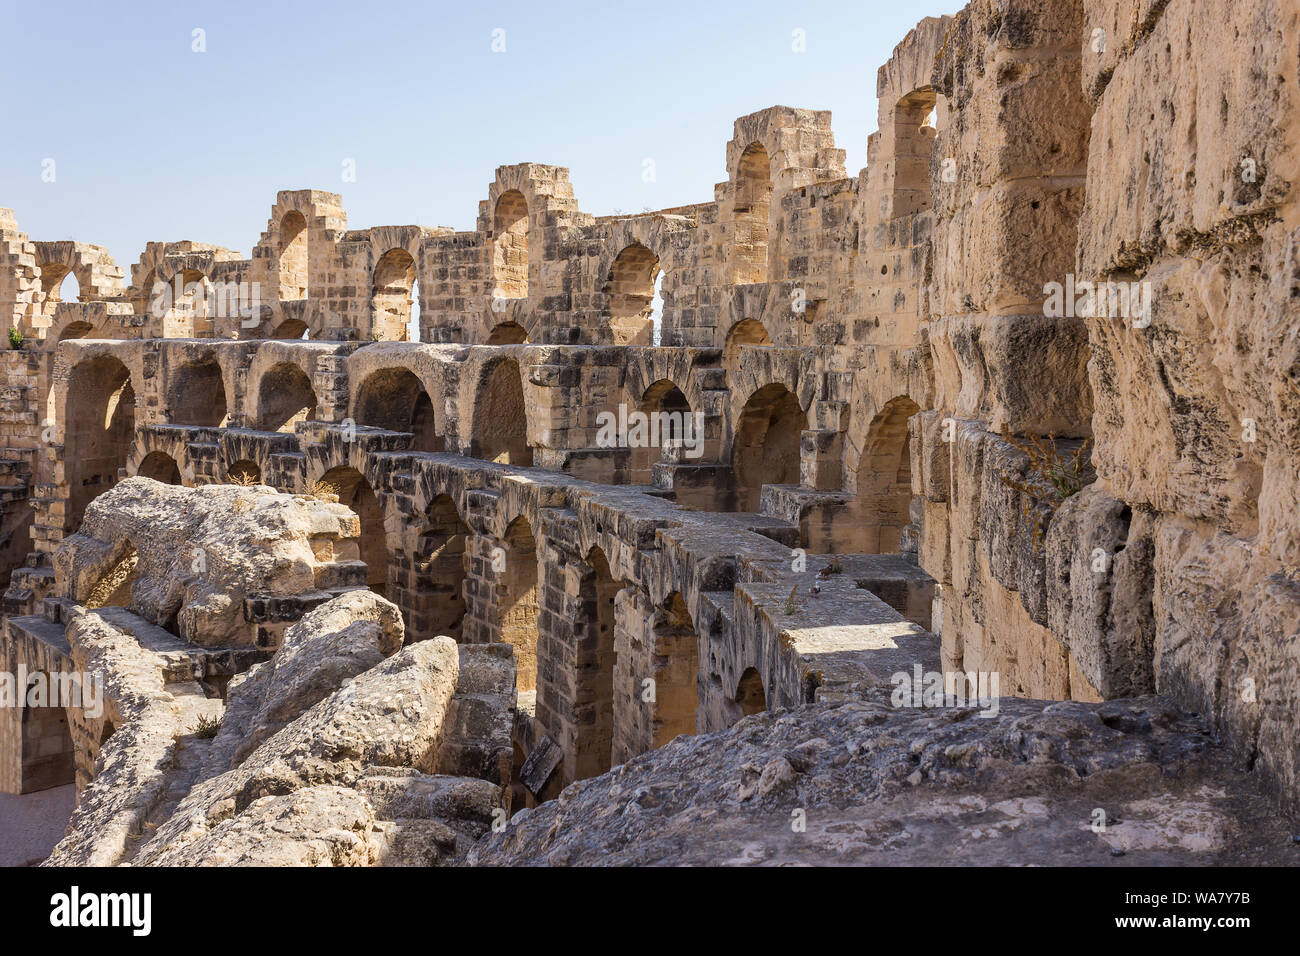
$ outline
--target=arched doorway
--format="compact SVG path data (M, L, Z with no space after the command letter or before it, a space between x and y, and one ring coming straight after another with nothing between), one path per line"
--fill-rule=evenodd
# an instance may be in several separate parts
M613 262L608 279L603 291L609 298L610 327L615 345L651 345L653 341L653 326L652 317L656 277L659 272L659 258L650 250L637 242L623 249Z
M309 294L308 224L302 213L295 210L287 213L281 219L279 229L279 262L280 296L281 300L298 300L307 298Z
M768 281L769 273L768 239L770 224L770 205L773 189L770 158L762 143L754 142L745 149L738 164L733 209L733 255L735 263L734 284L762 283Z
M631 446L632 472L632 483L651 484L653 465L662 458L664 448L688 441L702 441L703 437L696 432L692 410L684 394L676 384L667 379L661 379L647 388L638 406L646 424L644 440L634 441L633 429L629 428L628 442Z
M800 483L800 457L801 435L807 426L806 417L796 396L783 384L773 383L758 389L746 402L737 421L732 453L732 465L737 497L737 509L743 512L757 511L761 504L761 488L767 484L790 485Z
M491 345L524 344L528 342L527 332L522 326L514 322L502 322L492 328L486 344Z
M659 609L654 629L655 691L655 707L652 728L654 748L659 748L681 734L695 734L699 700L698 687L699 658L698 639L692 619L681 594L674 592Z
M382 597L387 595L387 550L383 514L378 500L370 484L364 476L351 467L341 466L327 471L320 481L326 491L337 495L340 502L355 512L360 520L360 556L367 566L367 586Z
M135 396L128 369L121 361L111 356L100 356L77 364L69 377L65 413L65 469L69 490L69 499L64 526L65 532L73 532L80 526L86 507L96 496L112 487L125 467L135 430Z
M477 396L473 422L472 455L483 460L516 465L531 466L533 461L532 449L527 441L527 417L520 366L514 359L505 359L493 364L482 380Z
M407 368L396 367L378 370L366 377L358 391L355 414L358 424L394 431L409 432L414 436L412 450L424 452L439 452L445 449L444 437L437 435L432 402L420 379Z
M222 369L213 357L184 365L170 375L169 410L169 422L173 424L209 427L221 427L227 423L227 403Z
M416 278L416 265L412 256L405 249L395 248L385 253L377 262L374 272L372 296L372 329L382 341L401 341L406 339L408 326L412 315L412 292Z
M900 550L902 532L910 524L911 478L909 419L921 410L908 396L900 396L887 403L871 422L856 473L856 505L863 538L863 550L867 553L893 554Z
M501 195L497 202L494 217L493 244L493 276L495 287L492 295L504 298L526 298L528 294L528 268L529 258L528 245L529 215L527 201L519 190L509 190Z
M442 493L432 501L425 512L425 520L419 536L414 566L419 585L415 619L419 622L417 639L443 635L459 640L466 611L464 591L466 573L465 560L469 531L451 497Z
M181 476L178 464L173 457L163 451L154 451L145 457L138 469L137 474L169 485L181 485Z
M317 399L308 376L296 363L282 362L271 367L261 378L258 393L258 429L264 431L294 432L295 423L313 418L317 407Z
M538 569L537 546L531 525L525 517L521 516L514 519L507 528L502 544L505 554L505 566L497 588L500 613L500 640L514 646L518 694L534 698L537 676L538 612Z
M575 626L578 630L577 683L574 700L574 714L576 722L575 779L583 779L606 772L612 766L614 677L615 669L615 600L623 585L613 578L608 560L600 547L592 547L586 559L587 571L581 583L582 610Z

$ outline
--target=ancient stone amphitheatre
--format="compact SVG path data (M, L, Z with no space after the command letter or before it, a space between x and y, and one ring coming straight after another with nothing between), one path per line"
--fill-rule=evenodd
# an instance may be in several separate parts
M726 175L694 205L612 217L584 213L564 166L519 163L495 169L472 229L350 223L344 193L295 188L277 193L250 255L198 241L153 241L128 265L93 243L25 233L21 196L0 212L0 302L13 346L0 353L0 572L3 578L0 828L46 833L9 864L83 865L1086 864L1295 864L1300 765L1300 11L1292 0L976 0L955 16L922 19L875 74L878 122L862 172L848 170L828 112L780 105L757 109L697 148L716 152ZM78 280L77 302L58 294L69 272Z

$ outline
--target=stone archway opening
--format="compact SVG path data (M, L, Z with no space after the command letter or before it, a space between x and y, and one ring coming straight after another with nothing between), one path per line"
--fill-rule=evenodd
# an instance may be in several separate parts
M69 534L78 528L90 501L116 484L120 472L125 469L135 430L135 396L129 371L119 359L105 355L79 363L69 377L65 410L64 463L69 493L64 529Z
M350 508L360 518L360 536L359 541L360 557L367 565L367 586L382 597L387 595L387 547L382 509L370 483L360 472L350 466L339 466L327 471L320 480L323 490L338 496L339 502Z
M57 338L58 342L89 337L93 330L93 326L86 322L77 321L71 323L64 328Z
M394 248L385 253L377 262L374 273L371 304L372 308L372 330L382 341L402 341L406 339L409 324L412 317L412 294L416 279L416 263L410 253L401 248Z
M738 163L733 210L733 248L736 261L734 276L735 284L761 283L768 281L768 243L770 223L770 206L773 189L770 157L765 147L760 142L753 142L745 149Z
M662 379L648 387L642 397L637 410L644 415L645 428L634 431L635 426L629 428L628 440L631 447L632 482L636 484L649 484L652 480L653 465L663 456L664 449L687 442L703 441L696 429L690 404L682 390L672 380Z
M296 423L314 418L317 407L317 398L307 375L296 363L282 362L271 367L261 378L258 393L258 430L293 433Z
M764 485L797 485L800 481L800 454L802 433L807 427L807 418L797 398L784 384L772 383L761 388L752 394L742 409L736 425L732 454L732 464L738 510L744 512L757 511L761 504L761 490Z
M306 299L309 294L309 277L308 230L306 219L301 212L292 209L280 219L278 256L279 260L280 298L284 300L295 300Z
M21 793L32 793L75 783L75 749L66 710L57 698L57 690L61 682L56 675L39 672L29 676L24 693L24 703L21 719Z
M598 545L589 551L586 559L587 571L581 583L582 610L575 626L579 628L574 705L576 746L574 752L575 779L585 779L608 771L612 765L614 676L616 660L615 639L616 612L615 603L623 584L614 579L605 552Z
M660 271L658 257L644 245L633 243L622 250L612 264L608 280L602 291L609 296L610 327L615 345L652 345L654 329L652 317L656 277Z
M222 427L228 423L227 404L222 368L212 356L187 364L175 370L170 377L170 389L168 401L170 423L180 425L192 425L206 427Z
M894 115L894 175L891 216L898 217L928 210L931 206L930 158L939 126L946 114L946 101L932 88L926 87L908 93L898 101Z
M745 348L772 346L772 341L766 327L756 319L746 318L735 323L728 332L724 346L724 363L727 368L733 370L739 368L741 356Z
M228 469L226 479L228 483L249 486L261 483L262 477L260 467L254 462L248 459L241 459L234 462Z
M181 473L177 462L172 456L162 451L154 451L147 455L140 464L136 474L170 485L181 485Z
M358 391L355 413L358 424L400 432L408 432L413 435L412 450L423 452L442 452L445 448L444 438L436 432L433 404L421 380L409 369L397 367L378 370L366 377Z
M309 336L307 323L300 319L287 319L279 324L271 333L270 338L280 340L306 340Z
M514 322L502 322L492 328L486 344L491 345L527 344L529 340L527 333L524 327Z
M767 707L762 677L757 668L749 667L742 673L737 685L734 700L742 717L765 711Z
M677 736L695 734L697 728L699 656L699 642L691 616L681 595L674 591L659 609L654 629L655 707L652 725L652 740L655 748L665 745Z
M522 375L518 362L513 359L505 359L494 364L484 378L478 390L473 419L472 456L489 461L513 465L532 466L533 454L527 439L527 413L522 384Z
M900 550L903 531L911 522L911 475L909 419L920 411L919 406L907 396L900 396L887 403L871 422L856 472L856 509L863 540L864 553L894 554Z
M531 525L525 517L519 515L507 528L502 543L505 554L504 570L499 578L498 593L500 612L500 640L514 646L516 671L516 688L520 698L520 707L530 712L534 712L538 664L537 659L538 633L538 568L537 543Z
M528 248L529 212L526 198L519 190L508 190L499 197L494 214L493 233L493 277L495 284L493 295L504 298L526 298L528 294L529 253Z
M417 590L414 620L418 639L442 635L460 640L467 605L464 593L466 574L466 553L470 531L462 519L453 499L448 494L440 494L432 501L425 512L425 519L419 535L414 563L415 577L420 584Z

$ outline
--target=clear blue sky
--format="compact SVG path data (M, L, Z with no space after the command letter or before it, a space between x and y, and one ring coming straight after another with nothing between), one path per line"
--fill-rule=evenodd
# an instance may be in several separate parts
M148 240L205 240L250 254L280 188L318 188L342 194L350 228L413 223L471 229L497 165L528 161L568 166L581 209L599 215L707 201L724 174L725 146L737 117L774 104L832 110L837 145L846 150L850 175L864 167L866 136L876 127L875 72L918 19L959 10L956 0L912 4L867 0L798 4L768 0L554 3L234 2L38 3L0 0L0 31L10 108L0 158L0 205L15 208L20 228L39 240L75 239L105 245L128 273ZM205 30L206 52L192 53L194 28ZM492 52L492 31L505 29L505 53ZM355 159L356 182L342 182L342 162ZM55 160L55 182L42 182L42 160ZM806 53L791 50L795 29L805 30ZM656 181L642 181L645 158L655 160Z

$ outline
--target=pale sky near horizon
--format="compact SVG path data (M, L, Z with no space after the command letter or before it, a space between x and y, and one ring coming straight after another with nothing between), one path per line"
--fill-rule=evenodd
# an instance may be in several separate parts
M189 240L224 245L247 257L265 226L278 189L316 188L342 194L350 228L413 223L471 230L497 166L527 161L568 166L581 210L599 215L706 202L725 175L725 149L735 118L775 104L831 110L835 135L851 175L865 166L866 136L877 127L876 72L919 19L957 12L959 2L707 3L664 0L656 4L295 2L192 4L171 2L39 4L0 0L0 45L6 62L11 109L0 154L0 206L14 207L19 227L36 240L76 239L106 246L128 276L148 240ZM504 52L493 52L494 30L504 30ZM355 181L343 181L346 160L354 162ZM795 52L795 30L803 31L805 51ZM202 30L204 52L195 52L195 30ZM654 178L645 179L646 160L653 160Z

